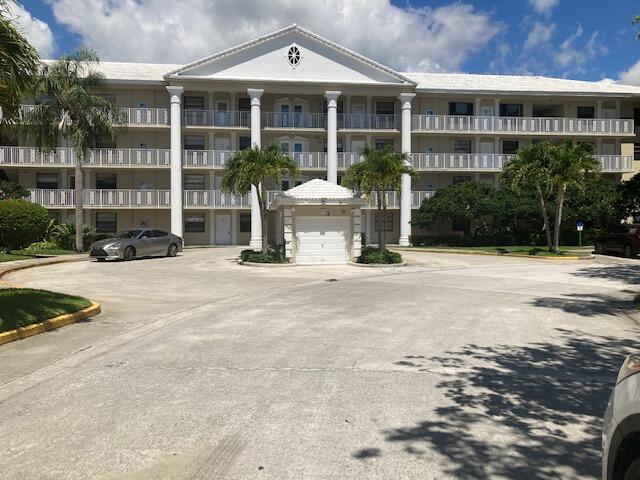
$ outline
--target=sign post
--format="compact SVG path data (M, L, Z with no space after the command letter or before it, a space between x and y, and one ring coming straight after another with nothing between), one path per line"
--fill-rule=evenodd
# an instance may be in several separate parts
M582 232L584 228L584 223L582 222L577 222L576 225L576 230L578 231L579 239L579 247L582 247Z

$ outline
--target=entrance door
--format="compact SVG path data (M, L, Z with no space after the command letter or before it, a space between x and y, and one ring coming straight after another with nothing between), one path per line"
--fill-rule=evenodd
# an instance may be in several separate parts
M231 244L231 214L216 214L215 221L215 243L219 245L227 245Z
M343 264L348 263L349 257L348 243L347 239L350 231L350 217L301 216L296 218L295 222L296 234L296 263L301 264Z

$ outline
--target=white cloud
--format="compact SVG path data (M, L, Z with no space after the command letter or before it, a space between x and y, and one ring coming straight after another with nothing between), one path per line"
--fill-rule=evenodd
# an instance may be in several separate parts
M539 22L535 22L524 44L524 50L530 50L538 48L542 45L547 44L552 38L556 28L556 24L544 24Z
M208 55L286 26L295 23L396 69L421 71L458 70L469 56L483 49L503 28L502 24L494 21L489 13L478 11L471 5L456 3L440 7L402 8L392 5L389 0L324 0L320 1L276 0L256 2L252 0L85 0L48 0L52 5L56 20L81 36L85 43L96 49L104 60L139 61L174 63L185 63Z
M559 4L559 0L529 0L529 3L534 10L540 13L548 14L553 8Z
M593 32L586 44L578 44L584 33L582 25L579 22L575 31L560 44L554 56L554 60L557 66L565 70L566 75L574 73L584 73L586 64L597 57L608 52L607 47L598 43L599 31Z
M638 61L627 70L622 72L620 75L620 83L632 85L640 85L640 61Z
M11 0L9 0L8 4L10 11L10 17L18 29L42 56L49 56L53 54L54 50L54 43L53 34L48 24L32 16L22 5Z

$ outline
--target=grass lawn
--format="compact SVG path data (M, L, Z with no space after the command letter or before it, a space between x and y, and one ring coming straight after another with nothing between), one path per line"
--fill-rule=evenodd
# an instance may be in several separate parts
M0 289L0 332L35 323L60 315L77 311L91 306L91 302L85 298L52 292L44 290L15 288Z
M22 255L8 253L4 253L0 252L0 262L6 262L10 261L26 259L28 258L32 258L33 257Z
M582 257L590 255L593 249L591 246L586 247L570 246L561 246L558 254L548 251L546 247L518 246L489 246L487 247L416 247L434 250L451 251L461 251L474 252L479 251L491 253L495 253L505 255L524 255L540 257L558 257L577 256Z
M70 250L56 249L50 249L33 251L27 251L23 249L21 250L14 250L9 253L4 253L0 252L0 262L4 262L34 258L37 256L47 256L64 255L76 253Z

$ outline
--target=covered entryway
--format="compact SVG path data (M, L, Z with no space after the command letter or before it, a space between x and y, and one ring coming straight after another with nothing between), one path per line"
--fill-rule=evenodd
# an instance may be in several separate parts
M296 263L301 264L343 264L349 262L349 244L348 239L350 232L350 217L302 216L296 218L296 233L297 255Z
M302 265L337 264L346 264L359 256L361 251L361 208L366 201L351 190L320 179L313 179L278 195L269 207L278 211L279 239L278 244L284 245L287 258L294 263Z

